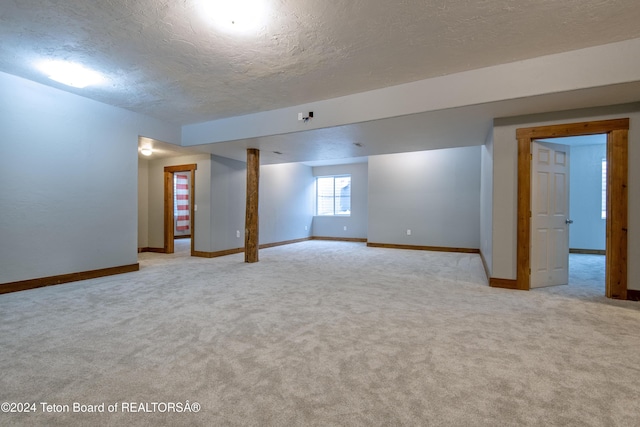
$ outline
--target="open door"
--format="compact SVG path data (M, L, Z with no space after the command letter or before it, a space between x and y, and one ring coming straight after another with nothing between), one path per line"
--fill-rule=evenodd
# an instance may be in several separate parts
M569 146L538 141L533 141L532 145L531 222L531 288L568 284L569 268L569 215Z
M532 142L536 140L563 137L600 134L607 134L607 168L606 187L607 199L606 230L606 266L605 275L606 297L627 300L627 278L628 180L628 142L629 118L608 120L521 128L516 130L516 138L518 142L517 225L517 247L516 260L517 272L515 284L505 281L496 281L492 286L503 287L511 289L529 290L531 274L531 228L532 213L531 209L532 159Z
M192 197L191 203L187 207L189 212L186 216L191 232L191 255L194 255L194 246L195 232L194 227L195 197L195 172L197 168L196 163L176 166L164 166L164 253L170 254L174 252L174 245L176 218L176 206L174 206L175 197L174 178L174 174L178 172L189 175L189 186L188 190Z

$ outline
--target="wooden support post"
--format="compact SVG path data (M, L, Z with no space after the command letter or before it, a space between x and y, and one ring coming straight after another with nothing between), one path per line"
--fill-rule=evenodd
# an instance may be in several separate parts
M247 178L246 201L245 234L245 262L249 263L258 262L259 232L259 219L258 214L259 202L258 204L259 188L260 154L259 149L247 149Z

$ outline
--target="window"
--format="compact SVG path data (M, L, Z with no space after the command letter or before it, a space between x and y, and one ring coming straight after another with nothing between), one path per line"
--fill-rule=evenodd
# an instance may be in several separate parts
M350 190L351 179L351 175L342 175L338 176L334 176L316 177L316 183L317 205L317 215L322 216L345 215L350 215L351 211L351 188Z
M606 208L607 204L606 199L606 193L607 171L607 160L602 158L601 183L601 218L606 220Z

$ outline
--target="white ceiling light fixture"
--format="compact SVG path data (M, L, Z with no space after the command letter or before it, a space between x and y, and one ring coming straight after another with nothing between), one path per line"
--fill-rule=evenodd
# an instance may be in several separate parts
M49 78L60 83L77 88L83 88L92 85L100 84L106 80L102 74L76 63L64 61L46 61L41 63L39 68L46 73Z
M266 0L201 0L201 8L207 19L211 21L219 28L224 31L234 33L247 33L256 30L266 22L267 8Z
M145 156L151 156L153 152L153 150L151 146L146 146L141 148L140 153Z

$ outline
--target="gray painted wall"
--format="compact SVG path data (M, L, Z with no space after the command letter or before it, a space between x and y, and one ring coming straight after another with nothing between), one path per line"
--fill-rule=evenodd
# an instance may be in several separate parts
M171 142L179 142L180 129L153 119L0 72L0 180L3 184L0 194L0 283L17 281L132 264L137 263L138 213L138 136L143 135Z
M311 167L300 164L290 163L289 164L269 165L262 166L260 170L259 219L259 238L260 244L265 244L293 240L310 237L314 205L315 188Z
M210 194L211 224L210 233L211 251L215 252L244 247L245 212L246 202L246 163L217 156L211 156L211 181ZM196 233L200 233L196 228ZM240 234L238 238L237 231Z
M300 164L261 165L260 172L259 243L264 244L293 240L310 236L313 207L313 194L311 190L312 181L311 168ZM213 252L244 247L245 231L246 185L246 163L212 155L211 196L211 239Z
M606 157L606 144L598 144L600 145L572 146L570 153L570 217L574 222L570 227L570 248L583 249L604 250L606 241L606 220L601 218L601 204L602 200L601 193L601 160Z
M246 163L221 157L204 155L184 156L149 161L149 209L148 226L150 247L163 247L163 206L164 200L163 185L163 171L165 166L197 163L195 201L196 205L194 243L196 251L215 252L244 247L246 187ZM299 164L283 164L279 165L262 166L260 174L260 244L292 240L310 236L313 211L312 175L310 167Z
M139 159L138 162L138 248L144 248L149 246L148 242L149 228L148 222L149 218L149 161L145 159Z
M468 147L369 157L369 219L368 242L378 243L467 248L480 248L480 204L481 146ZM405 232L408 228L413 232L409 237Z
M195 232L194 247L196 251L210 251L210 241L208 237L211 224L209 205L211 165L211 156L207 154L201 154L157 159L148 161L148 246L154 248L162 248L164 244L164 167L196 163L195 195L194 200L197 210L194 214L194 228Z
M616 106L545 114L496 120L494 124L494 174L492 276L497 278L516 279L517 219L517 143L515 137L516 128L609 119L630 118L629 143L629 152L628 199L629 203L628 224L628 289L640 290L640 265L632 260L640 260L640 184L640 169L634 166L640 163L640 132L637 127L640 122L640 103Z
M149 209L148 226L150 247L163 247L163 171L165 166L193 163L197 163L195 202L196 206L194 243L196 251L215 252L244 247L246 176L246 163L212 155L204 155L185 156L149 161ZM312 175L310 167L299 164L261 166L260 189L260 244L298 239L310 236L313 211ZM145 232L142 227L139 232Z
M492 272L491 268L492 264L492 245L493 241L492 237L493 221L492 223L493 195L493 131L490 131L485 142L481 149L481 180L480 203L480 250L485 262L488 273L491 277Z
M330 166L313 167L313 177L322 176L351 174L351 215L347 217L345 216L313 216L313 235L321 237L350 238L366 239L368 231L368 167L367 163L350 164ZM312 214L315 214L315 180L313 186L313 206ZM343 229L347 226L347 230Z

